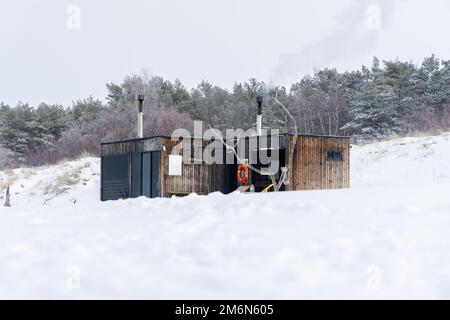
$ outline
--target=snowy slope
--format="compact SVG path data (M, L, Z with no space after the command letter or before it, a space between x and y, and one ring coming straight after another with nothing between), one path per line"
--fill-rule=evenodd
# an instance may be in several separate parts
M450 133L446 133L439 136L431 137L409 138L405 138L358 147L353 145L351 155L351 169L352 187L385 186L401 186L430 184L450 182Z
M97 158L84 158L79 160L61 163L59 165L35 168L22 168L0 172L0 192L0 201L3 202L4 192L3 190L6 185L11 184L11 200L13 208L29 209L33 210L40 206L45 205L51 207L76 203L79 201L94 203L99 200L100 170L100 160Z
M351 148L352 188L348 190L223 195L216 193L205 197L193 195L184 198L162 199L138 199L100 203L99 198L99 159L87 158L47 168L29 168L0 173L0 189L7 180L12 181L12 208L0 208L0 298L306 298L450 298L450 237L447 232L450 227L450 145L449 134L436 137L408 138Z

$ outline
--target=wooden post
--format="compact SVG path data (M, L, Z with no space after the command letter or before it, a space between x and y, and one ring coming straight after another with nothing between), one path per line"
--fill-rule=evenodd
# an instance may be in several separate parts
M7 188L5 201L4 206L7 207L11 207L10 201L10 197L9 186Z

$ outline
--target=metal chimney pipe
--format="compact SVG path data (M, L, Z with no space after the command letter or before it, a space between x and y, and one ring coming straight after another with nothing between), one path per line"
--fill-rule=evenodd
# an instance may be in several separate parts
M262 96L257 96L256 99L258 108L257 117L257 136L260 136L262 131L262 104L263 100Z
M144 132L143 134L144 129L143 118L143 109L144 95L138 95L138 134L138 138L143 138L144 136Z

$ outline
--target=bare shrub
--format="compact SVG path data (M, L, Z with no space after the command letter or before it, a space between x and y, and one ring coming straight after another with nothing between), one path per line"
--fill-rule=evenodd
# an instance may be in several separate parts
M409 117L405 123L403 136L433 135L441 133L450 130L450 106L445 107L441 110L436 110L435 108L428 106L422 106L418 111L414 113Z
M126 139L131 139L137 137L137 109L132 104L107 111L96 129L93 129L103 141L112 141ZM149 136L166 135L170 136L173 131L179 128L184 128L189 130L193 130L193 121L189 115L170 110L150 110L144 110L144 136Z
M50 145L41 147L26 155L23 164L27 166L39 166L49 164L53 164L63 160L72 159L76 158L83 154L89 154L95 156L99 154L100 146L100 141L99 137L92 135L83 135L79 132L75 130L70 130L72 131L65 132L59 140L53 141Z
M14 164L16 164L15 158L13 152L12 152L9 150L0 146L0 170L14 166Z
M74 129L64 132L59 140L53 140L48 145L42 146L28 153L24 158L23 165L30 166L39 166L56 163L65 160L75 159L81 156L100 156L100 143L104 141L111 141L134 138L136 137L136 133L137 113L134 107L129 105L123 108L108 109L94 122L85 124L82 129ZM185 128L192 131L193 125L193 120L187 115L168 110L157 110L155 111L147 111L144 118L144 128L145 136L167 135L170 136L173 131L178 128Z

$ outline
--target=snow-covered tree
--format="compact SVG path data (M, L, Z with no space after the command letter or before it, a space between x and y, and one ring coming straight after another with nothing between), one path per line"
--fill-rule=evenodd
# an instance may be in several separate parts
M394 90L389 87L377 87L372 85L368 85L355 92L349 104L350 113L352 118L342 129L352 133L353 136L359 139L377 139L399 131L399 116L395 109L396 101L396 96Z

